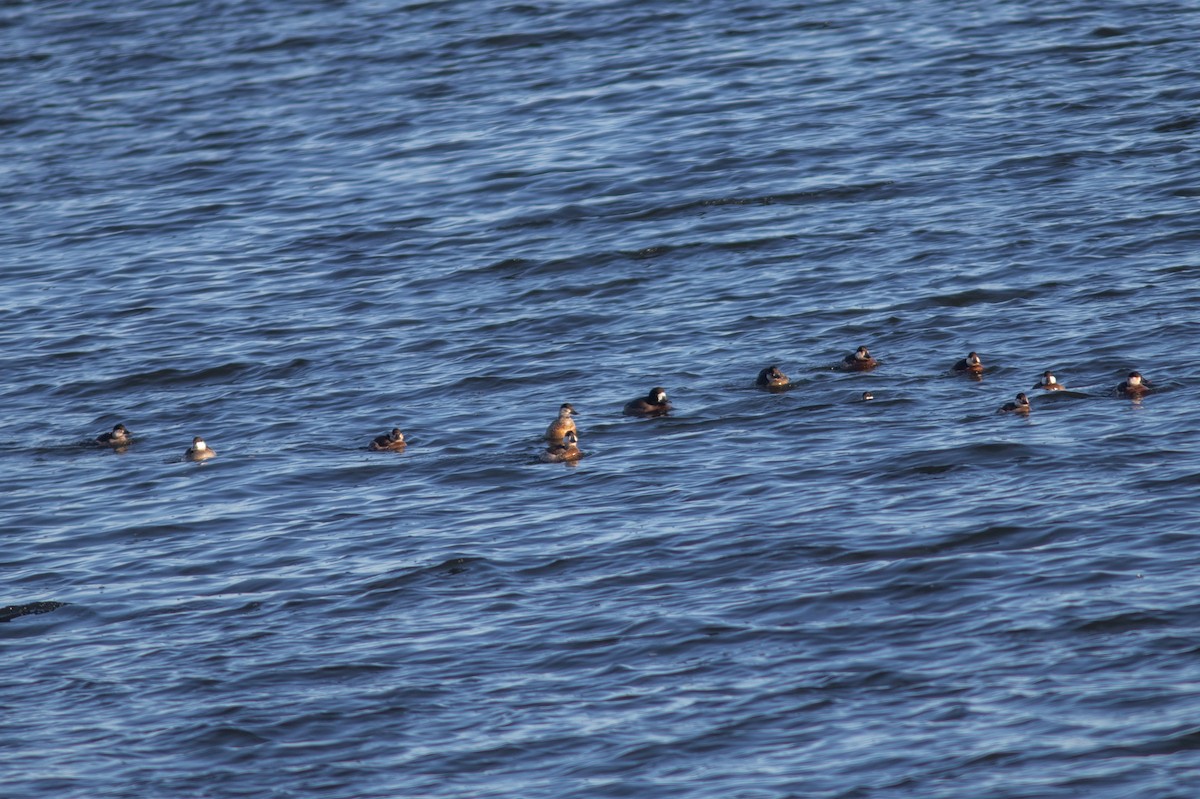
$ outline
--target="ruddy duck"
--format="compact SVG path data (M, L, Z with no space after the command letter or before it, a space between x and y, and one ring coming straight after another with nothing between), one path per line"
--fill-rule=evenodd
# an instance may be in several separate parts
M1116 393L1121 396L1137 398L1142 396L1150 391L1151 387L1150 382L1142 377L1139 372L1134 371L1129 374L1127 379L1116 387Z
M999 409L999 412L1029 413L1031 409L1030 403L1026 395L1022 392L1017 394L1014 402L1007 403Z
M187 451L185 456L187 460L196 461L200 461L215 457L217 453L206 445L205 441L200 436L195 436L192 445Z
M1035 384L1034 388L1039 388L1043 390L1050 391L1064 390L1064 386L1058 382L1053 374L1050 370L1045 370L1039 383Z
M567 431L564 435L562 442L558 444L551 444L541 456L542 462L565 462L577 460L584 455L577 446L577 436L575 431Z
M576 425L572 417L577 413L570 403L565 403L560 406L558 417L547 428L544 438L553 443L561 443L568 432L577 432Z
M122 447L126 446L132 442L133 434L122 424L116 424L111 432L103 433L96 437L95 441L102 445L114 447Z
M790 381L786 375L776 366L772 365L760 371L756 379L756 386L766 388L783 388L790 385Z
M865 402L870 401L874 399L873 393L869 391L864 391L861 396L861 401Z
M398 428L394 428L388 433L382 434L373 439L367 449L374 451L401 451L405 449L406 443L402 431Z
M667 414L672 408L664 389L660 387L653 387L646 397L634 399L624 406L624 413L628 415L657 416Z
M861 345L854 353L845 357L842 362L845 369L853 371L864 371L872 369L877 366L877 361L870 354L867 347Z
M972 351L965 358L960 360L954 364L953 369L956 372L964 372L975 376L982 375L984 368L982 362L977 353Z

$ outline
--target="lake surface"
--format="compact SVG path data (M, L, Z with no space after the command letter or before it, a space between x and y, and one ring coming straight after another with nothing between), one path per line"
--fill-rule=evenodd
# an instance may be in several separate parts
M489 2L93 2L8 2L0 10L0 356L5 423L0 436L0 738L0 795L10 799L312 797L794 799L1192 799L1200 790L1200 431L1192 398L1200 379L1200 77L1195 44L1200 7L1186 2ZM583 458L575 466L540 462L541 435L563 401L575 405ZM676 408L665 418L623 416L623 404L663 386ZM793 379L790 392L756 391L754 375L774 363ZM367 443L397 425L410 441L404 454L367 452ZM121 421L136 440L122 453L89 442ZM1155 384L1140 402L1112 390L1134 368ZM881 362L869 373L835 368L861 344ZM950 371L972 349L988 367L980 381ZM219 453L204 464L182 458L194 435ZM1021 390L1031 394L1031 414L996 413ZM1033 390L1048 368L1069 390Z

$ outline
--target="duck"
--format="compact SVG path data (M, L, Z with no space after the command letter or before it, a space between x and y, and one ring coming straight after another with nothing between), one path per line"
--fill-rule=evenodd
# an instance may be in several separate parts
M964 358L955 363L952 369L956 372L964 372L975 376L982 375L984 368L981 360L977 353L972 351Z
M672 408L664 389L660 387L653 387L646 397L637 398L624 405L624 413L627 415L658 416L667 414Z
M194 461L200 461L209 459L216 456L216 451L208 447L202 437L196 436L193 440L192 445L187 451L185 456L187 460Z
M578 438L575 431L567 431L564 435L561 443L551 445L541 455L541 461L546 462L568 462L577 460L583 456L577 445Z
M1120 396L1136 398L1142 396L1151 390L1151 384L1138 371L1131 371L1127 379L1115 388L1116 393Z
M867 346L860 346L854 353L846 356L842 362L844 368L853 371L866 371L877 367L877 361L870 354Z
M790 385L790 380L776 365L772 365L760 371L756 379L756 386L769 389L774 388L784 388Z
M553 443L561 443L568 432L577 432L576 425L572 417L577 414L571 403L564 403L560 407L558 416L548 427L543 438Z
M1060 383L1059 383L1054 375L1050 370L1044 371L1041 380L1032 388L1039 388L1046 391L1054 391L1063 390L1066 388Z
M1026 414L1030 412L1031 406L1026 394L1022 392L1017 394L1014 401L1007 403L999 409L999 412L1005 413L1009 412L1024 413Z
M861 396L861 401L866 402L870 401L874 399L874 394L869 391L864 391Z
M103 433L96 437L95 442L105 446L118 447L123 447L128 445L132 441L133 435L124 425L119 423L113 427L112 431Z
M402 432L399 428L394 428L389 432L378 436L372 440L367 448L372 451L403 451L407 445Z

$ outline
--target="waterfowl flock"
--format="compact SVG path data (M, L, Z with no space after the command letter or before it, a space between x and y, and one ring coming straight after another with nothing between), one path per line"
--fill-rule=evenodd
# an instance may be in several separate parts
M548 426L543 437L548 447L539 455L542 462L573 463L585 455L578 447L579 435L574 418L577 412L571 403L562 403L557 416ZM664 388L656 386L644 396L635 398L626 403L623 410L625 415L644 417L666 416L673 408ZM1111 393L1119 397L1138 400L1152 390L1152 384L1137 371L1132 371L1125 380L1113 388ZM760 370L755 380L755 387L773 392L783 391L791 388L791 381L775 364ZM93 441L97 445L123 452L134 440L134 434L119 422L108 432L101 433ZM835 367L847 371L860 372L872 370L879 365L866 346L859 346L855 352L845 356ZM403 452L407 446L403 432L397 427L377 436L368 444L367 450L379 452ZM950 372L982 379L985 368L980 356L973 351L952 365ZM184 455L186 461L203 461L216 457L217 453L200 436L196 436ZM1028 395L1022 392L1000 407L996 413L1028 415L1033 410ZM1048 392L1066 390L1051 371L1046 370L1032 388ZM875 398L871 391L863 391L859 401L868 402Z

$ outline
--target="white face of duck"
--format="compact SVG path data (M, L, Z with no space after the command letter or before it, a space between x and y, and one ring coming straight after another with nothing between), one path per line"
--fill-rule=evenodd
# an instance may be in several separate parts
M667 398L665 392L666 391L659 390L653 394L654 403L660 405L665 403Z
M972 352L967 357L967 361L968 365L973 366L977 366L981 365L981 360L976 353Z
M1127 386L1134 387L1142 385L1142 377L1137 373L1131 373L1127 379Z
M198 437L193 440L192 449L196 451L205 451L207 447L206 443Z
M1043 385L1052 385L1057 382L1055 376L1048 371L1044 373L1041 383Z
M860 346L855 353L855 359L861 361L869 360L871 356L870 355L868 349L864 346Z

